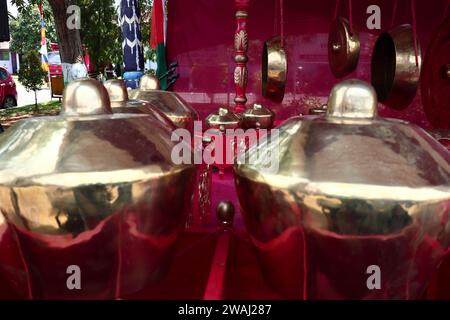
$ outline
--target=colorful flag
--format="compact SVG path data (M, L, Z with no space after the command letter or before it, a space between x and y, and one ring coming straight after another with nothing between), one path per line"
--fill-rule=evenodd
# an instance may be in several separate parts
M41 23L41 46L40 50L41 58L42 69L46 72L50 71L49 70L48 57L47 43L46 36L46 31L44 19L43 14L42 4L41 2L38 6L40 15Z
M167 79L166 75L167 71L166 52L166 17L164 1L162 0L154 0L153 5L152 14L151 31L151 35L150 44L152 49L156 49L157 55L157 70L156 74L160 79L160 84L162 89L165 90L167 89Z

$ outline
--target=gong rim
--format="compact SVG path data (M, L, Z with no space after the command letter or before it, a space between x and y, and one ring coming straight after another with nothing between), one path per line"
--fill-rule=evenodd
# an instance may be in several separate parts
M450 101L450 79L449 75L450 65L450 17L441 24L435 33L425 57L422 71L421 92L424 111L428 120L434 129L446 130L450 130L450 107L448 101Z
M286 85L288 68L287 63L287 55L285 50L281 45L281 37L275 37L265 42L262 57L262 90L263 96L275 102L282 102L284 98Z
M371 82L377 93L378 101L391 108L399 110L405 109L409 106L416 96L419 84L421 65L421 48L419 40L417 38L418 60L418 67L416 64L413 29L411 25L407 24L398 27L388 32L382 33L378 38L373 49L371 67Z
M358 65L360 54L360 39L358 31L354 30L350 33L350 25L347 19L341 17L336 19L332 25L329 35L328 44L328 50L329 64L331 71L336 78L342 78L355 71Z

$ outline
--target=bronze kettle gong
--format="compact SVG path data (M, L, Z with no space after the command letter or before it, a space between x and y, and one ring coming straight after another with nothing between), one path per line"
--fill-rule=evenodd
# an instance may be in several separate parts
M429 281L450 245L450 154L445 148L419 127L400 120L383 119L377 116L377 100L375 90L368 84L358 80L349 80L336 85L331 92L326 115L319 117L292 118L281 125L277 136L270 134L266 143L250 148L243 159L239 158L235 167L236 184L246 226L256 250L267 283L283 297L291 299L421 299ZM369 268L379 268L381 274L379 290L372 290L367 286ZM257 154L272 155L271 166L257 158Z
M240 128L242 123L242 118L237 114L231 111L225 107L220 107L217 112L210 114L205 120L208 129L215 129L225 134L227 130L234 130Z
M255 103L253 107L248 109L241 114L242 122L242 127L245 129L270 129L274 126L275 114L271 109L267 108L260 104Z
M185 101L177 94L173 92L159 90L157 89L158 85L154 76L149 75L145 75L141 78L139 89L133 90L130 93L130 99L145 101L150 103L163 113L178 127L187 129L193 131L195 121L199 119L197 112Z
M162 112L159 109L147 102L138 100L130 100L128 94L125 82L122 80L116 79L105 81L104 85L108 92L111 102L111 106L113 113L141 113L149 115L151 118L164 123L167 128L171 130L175 130L177 128L173 122Z
M175 244L186 223L195 182L195 165L174 165L171 156L174 144L171 140L171 131L162 123L145 114L112 114L108 92L100 82L90 79L72 81L64 91L61 116L35 118L18 122L0 137L0 232L13 234L17 247L16 258L5 261L5 252L0 252L1 272L14 270L6 275L12 285L25 299L116 299L150 286L163 276L168 267ZM79 270L81 290L70 290L67 283L73 271ZM0 237L0 248L4 248L3 243L8 238Z

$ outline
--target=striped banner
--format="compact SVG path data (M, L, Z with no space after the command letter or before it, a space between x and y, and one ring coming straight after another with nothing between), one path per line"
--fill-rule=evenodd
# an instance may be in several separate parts
M38 6L40 15L41 23L41 46L40 50L41 58L42 68L45 72L49 72L48 55L47 45L46 32L45 23L43 14L42 3L38 3L40 4Z

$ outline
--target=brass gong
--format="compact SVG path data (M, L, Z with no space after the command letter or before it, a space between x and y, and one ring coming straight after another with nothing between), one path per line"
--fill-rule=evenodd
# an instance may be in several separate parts
M450 98L450 18L448 18L439 28L433 39L425 57L422 73L421 87L422 99L425 113L429 121L434 129L450 130L450 108L449 104Z
M378 118L376 93L370 85L359 80L348 80L335 86L330 95L326 114L320 117L291 118L278 128L278 136L249 149L243 157L237 159L235 167L236 186L243 217L267 284L285 299L420 299L431 277L429 271L438 267L449 247L450 233L450 221L448 215L450 204L450 159L448 151L417 126L401 121ZM376 292L366 287L366 265L378 265L381 270L393 270L384 274L384 286ZM250 160L255 154L274 155L270 171L267 161ZM311 281L308 275L321 274L325 280Z
M288 69L286 52L281 43L281 37L276 37L267 41L264 46L262 61L262 86L263 96L275 102L282 102L284 98L286 81L287 81L287 75Z
M416 95L420 76L421 60L421 51L418 39L416 43L418 51L418 65L416 62L414 40L414 32L411 25L406 24L398 27L388 32L382 33L377 40L373 51L371 69L371 75L372 83L377 93L380 102L389 107L400 110L407 108Z
M163 271L168 269L177 240L186 224L195 183L196 167L192 164L173 164L172 151L177 144L171 140L171 131L161 122L146 114L113 114L108 93L101 82L91 79L74 80L65 88L61 115L54 117L40 117L20 121L0 136L0 248L5 248L2 230L13 230L18 243L27 243L20 250L12 253L15 260L23 257L23 264L31 267L32 275L5 259L5 251L0 252L0 273L15 287L25 283L33 289L28 292L19 291L21 298L48 299L115 299L141 291L163 278ZM83 276L82 290L61 290L67 279L67 260L79 264Z
M354 71L357 67L360 54L360 43L359 34L356 30L351 30L350 25L348 20L340 16L333 24L329 35L328 46L329 65L333 75L337 78L342 78Z
M256 103L253 107L248 109L241 114L242 120L242 125L244 129L270 129L273 127L275 118L275 113L268 108Z

